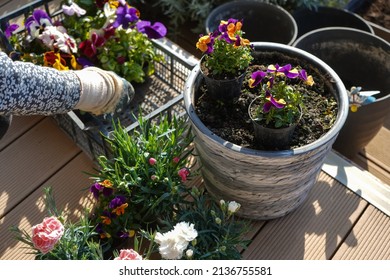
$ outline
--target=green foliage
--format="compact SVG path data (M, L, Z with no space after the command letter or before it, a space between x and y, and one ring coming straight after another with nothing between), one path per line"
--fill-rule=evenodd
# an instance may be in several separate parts
M243 72L249 65L253 58L251 54L251 50L249 46L235 47L234 45L230 44L223 40L215 40L214 49L211 55L206 55L205 58L206 67L211 70L211 74L215 76L222 76L226 74L231 74L233 77L237 75L237 73Z
M155 68L155 62L163 62L164 58L161 53L157 53L152 41L149 40L146 35L134 29L127 31L122 29L116 31L117 40L110 40L106 42L105 47L101 49L98 55L102 69L113 71L129 81L132 81L140 83L144 81L146 77L154 74ZM117 63L119 57L125 62L123 63Z
M142 228L148 228L150 224L157 224L162 217L173 216L186 202L185 198L189 191L179 173L181 169L189 170L191 166L189 158L192 152L190 145L192 141L192 136L187 124L184 119L175 117L170 121L167 116L162 117L158 124L147 121L141 115L138 119L139 123L139 129L130 134L119 125L114 125L114 130L110 138L106 139L112 150L112 158L99 157L99 173L93 177L97 182L110 182L113 193L106 195L100 193L95 211L96 221L101 227L101 236L105 238L112 238L119 237L118 232L125 236L127 232L131 234ZM111 218L111 223L107 224L101 217L103 212L110 211L109 206L112 200L120 195L126 198L127 207L122 214Z
M235 211L230 211L229 205L235 203L221 200L219 203L211 198L209 194L205 193L204 190L194 188L191 193L191 199L192 203L187 205L181 209L170 223L171 225L183 221L192 223L198 232L198 236L195 241L190 244L188 248L193 251L192 259L203 260L220 260L227 259L232 260L237 259L241 259L240 249L245 249L250 241L244 239L249 230L249 222L246 220L240 220L235 217Z

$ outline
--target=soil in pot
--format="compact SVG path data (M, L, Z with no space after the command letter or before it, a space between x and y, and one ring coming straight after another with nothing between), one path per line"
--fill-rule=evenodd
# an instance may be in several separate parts
M290 145L287 149L297 148L311 143L318 139L328 131L332 126L336 119L337 113L337 101L330 90L331 86L327 84L332 82L316 69L309 65L302 64L302 61L277 52L257 52L253 54L255 59L247 72L243 84L241 94L239 97L228 102L215 101L208 97L207 90L203 82L195 96L195 106L196 112L202 122L214 133L223 139L243 147L260 150L268 150L266 148L257 143L254 139L254 132L252 124L248 114L248 107L254 96L254 90L250 89L248 83L251 73L266 65L279 63L277 64L281 65L290 63L293 67L299 65L306 70L308 74L313 76L315 83L311 88L302 88L303 92L305 92L304 105L302 117L295 130Z

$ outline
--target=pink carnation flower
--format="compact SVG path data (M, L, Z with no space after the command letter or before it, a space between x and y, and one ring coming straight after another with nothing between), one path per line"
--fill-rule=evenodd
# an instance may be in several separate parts
M142 260L142 256L137 253L137 252L132 249L124 249L120 250L120 255L113 260Z
M35 248L45 254L51 251L63 235L64 231L64 227L60 221L55 217L45 217L43 222L32 227L32 242Z
M150 158L149 160L149 164L153 166L154 165L156 164L157 160L154 158Z
M181 168L178 172L178 174L181 178L182 182L184 182L188 179L187 178L190 174L189 170L186 168Z

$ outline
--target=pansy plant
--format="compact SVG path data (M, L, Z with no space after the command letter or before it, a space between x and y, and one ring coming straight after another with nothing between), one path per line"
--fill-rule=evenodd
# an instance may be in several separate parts
M305 87L314 85L314 81L311 75L308 76L306 70L298 67L294 68L289 64L281 66L277 64L273 64L260 70L253 72L249 81L249 87L259 89L256 93L257 103L257 107L252 113L254 120L261 123L265 126L279 128L287 127L299 120L303 106L303 101L304 95L302 91Z
M211 75L218 79L233 78L242 73L246 70L253 58L251 54L252 50L252 47L249 40L243 37L244 33L242 30L243 22L244 21L231 18L228 21L222 20L216 31L205 35L201 35L195 46L204 54L204 63Z
M143 82L146 77L154 73L154 62L160 62L164 60L162 54L158 53L152 43L152 39L159 39L167 35L167 29L162 23L158 22L153 23L149 21L141 20L140 11L123 0L105 0L99 1L67 0L62 6L63 15L61 21L53 20L43 9L35 9L27 19L21 29L26 31L15 33L20 27L16 24L9 24L4 33L16 51L21 60L62 70L74 70L86 67L93 66L112 71L131 82Z

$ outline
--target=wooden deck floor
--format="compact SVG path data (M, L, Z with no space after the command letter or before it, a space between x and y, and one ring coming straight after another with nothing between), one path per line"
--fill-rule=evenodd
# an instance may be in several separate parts
M254 221L251 235L252 243L242 254L245 259L390 259L390 188L367 172L353 165L333 152L327 159L317 184L311 191L305 203L296 210L283 218L267 221ZM83 208L91 205L91 198L86 190L91 182L84 172L93 170L94 164L58 127L50 117L14 117L10 130L0 144L0 259L32 259L33 255L28 254L21 243L16 241L9 230L10 226L16 225L28 231L33 224L40 223L45 214L42 198L44 187L51 186L60 209L67 209L70 218L79 216ZM199 178L193 182L199 186L203 181ZM377 190L382 194L370 193L370 189Z

